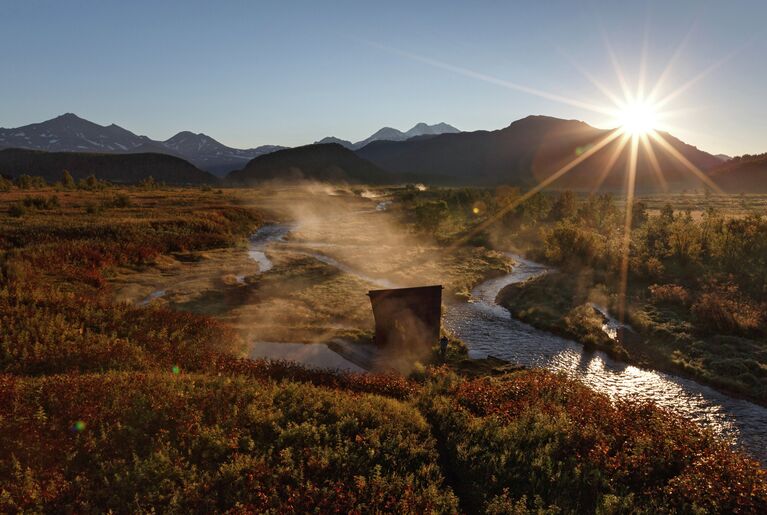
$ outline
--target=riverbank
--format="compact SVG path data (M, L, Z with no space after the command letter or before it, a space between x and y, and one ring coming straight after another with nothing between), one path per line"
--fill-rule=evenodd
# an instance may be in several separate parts
M241 358L246 342L228 321L229 298L258 306L268 296L281 324L293 322L289 311L308 299L325 300L329 314L339 309L321 292L344 292L343 284L370 285L291 246L297 241L278 242L264 251L273 268L237 279L211 282L197 301L216 315L176 310L173 287L185 273L213 277L220 252L249 256L243 243L264 215L212 192L127 190L130 207L114 207L98 219L85 206L115 192L82 192L62 198L57 210L14 218L0 192L0 225L2 231L0 302L0 512L119 511L128 505L141 512L313 511L509 512L548 507L566 512L691 510L762 512L767 504L767 481L759 463L731 449L726 441L659 406L640 402L619 402L564 375L542 370L507 373L494 378L463 379L442 368L424 367L415 379L383 374L348 374L308 369L294 364ZM143 304L154 285L145 282L132 303L115 301L112 279L131 270L141 272L165 263L169 268L164 293ZM297 315L313 317L326 306L305 304ZM444 266L445 262L431 259L419 272ZM476 304L451 303L447 314ZM348 302L370 309L347 291ZM475 317L481 335L490 328Z
M731 395L750 400L763 406L767 406L767 367L757 360L767 352L767 343L730 336L704 336L696 333L692 324L684 320L675 310L660 309L637 296L629 296L626 322L634 329L618 341L607 336L602 328L602 317L590 304L597 297L601 304L616 307L616 297L608 294L603 286L596 286L592 273L566 273L553 271L548 274L505 287L498 295L498 302L516 318L535 327L578 341L590 348L601 350L624 362L688 377Z
M480 247L463 247L447 252L428 238L406 233L392 213L376 209L377 202L346 190L314 188L308 186L260 190L227 190L227 200L248 209L258 210L269 223L258 224L249 238L241 238L231 247L158 256L153 262L141 268L117 267L110 271L109 282L116 300L139 304L151 304L213 317L236 329L246 342L324 343L339 338L351 341L371 339L374 325L367 292L372 289L429 284L442 284L445 303L465 300L475 285L490 278L509 273L512 261L502 253Z

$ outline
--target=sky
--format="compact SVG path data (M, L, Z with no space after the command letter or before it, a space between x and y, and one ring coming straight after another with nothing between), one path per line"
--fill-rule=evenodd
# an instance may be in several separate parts
M657 97L680 91L663 107L668 115L661 128L709 152L733 155L767 152L767 4L764 0L599 2L595 0L503 1L274 1L86 1L0 0L0 127L13 127L41 121L69 111L103 125L113 123L156 139L165 139L182 130L201 131L228 145L243 148L266 144L301 145L329 136L359 141L385 125L406 130L418 122L447 122L463 130L496 130L532 113L579 120L604 128L615 126L615 118L591 109L614 105L589 77L614 94L623 95L613 62L622 70L629 91L637 91L644 57L647 92L671 63Z

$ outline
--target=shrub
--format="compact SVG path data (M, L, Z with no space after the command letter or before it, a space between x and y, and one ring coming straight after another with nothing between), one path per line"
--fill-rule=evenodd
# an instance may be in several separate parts
M63 189L76 189L76 184L72 176L68 170L64 170L62 174L62 178L61 182Z
M14 181L16 185L19 189L34 189L45 188L47 185L46 181L41 177L22 174Z
M13 183L4 177L0 175L0 192L6 192L10 191L13 185Z
M652 299L655 304L673 304L683 306L689 305L690 299L690 295L687 289L683 286L675 284L664 284L662 285L654 284L648 287Z
M585 264L596 264L605 257L605 238L597 233L583 228L580 224L568 220L555 224L550 230L546 231L544 239L544 251L547 261L558 264L572 263L576 261Z
M145 189L156 189L160 186L156 181L153 176L149 176L138 182L138 187Z
M103 189L106 185L106 183L96 178L95 175L92 174L84 179L80 179L77 184L77 188L84 190L93 191L99 189Z
M753 301L740 294L736 285L729 283L725 285L714 283L708 286L708 290L700 295L691 308L692 313L698 325L707 330L724 334L730 333L747 335L760 331L763 313L760 306Z
M102 208L126 208L131 206L132 204L131 200L129 196L125 194L118 194L107 200L102 201Z
M457 513L457 498L443 483L435 442L422 416L411 406L378 396L341 393L307 385L168 373L93 374L24 379L0 375L0 512L64 512L116 511L216 513L229 511L266 513L323 512L361 513L366 512Z
M60 206L58 196L54 195L46 197L42 195L31 196L27 195L22 201L25 207L32 209L48 210Z
M665 512L760 513L767 509L767 475L758 463L730 450L726 443L719 441L693 424L649 403L622 401L614 403L605 395L596 393L577 381L542 370L530 370L499 379L486 378L462 382L453 387L425 390L419 401L446 455L463 508L476 512L504 510L554 506L565 512L589 513L608 508L621 512ZM535 499L531 505L521 499Z

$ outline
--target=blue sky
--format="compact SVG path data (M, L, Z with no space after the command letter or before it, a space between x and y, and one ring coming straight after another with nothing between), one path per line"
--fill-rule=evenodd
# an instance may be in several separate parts
M668 93L713 65L720 64L665 106L678 114L667 121L675 135L710 152L734 154L767 152L767 3L762 0L641 2L556 1L418 2L310 1L84 1L0 0L0 66L0 126L13 127L71 112L101 124L114 123L157 139L166 139L181 130L204 132L231 146L248 147L264 144L299 145L330 135L358 141L384 125L405 130L417 122L448 122L464 130L497 129L531 113L578 119L606 128L612 122L602 114L481 79L479 75L590 103L611 104L578 70L580 66L617 93L621 90L606 49L608 41L632 88L637 82L643 44L647 40L647 80L652 84L685 39L662 90Z

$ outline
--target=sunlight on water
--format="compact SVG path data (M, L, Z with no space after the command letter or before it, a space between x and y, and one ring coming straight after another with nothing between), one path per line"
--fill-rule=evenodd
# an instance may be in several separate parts
M660 372L646 370L614 360L602 352L587 351L580 344L536 329L512 318L508 311L494 302L502 287L546 272L546 268L513 255L518 264L512 274L482 283L473 290L474 302L454 305L447 310L444 324L468 345L472 357L493 356L532 367L541 367L565 373L612 397L641 401L648 400L693 420L723 437L742 446L758 459L767 462L767 409L744 400L732 398L713 389L690 380ZM606 331L618 331L607 313Z
M541 367L564 373L613 398L655 402L661 406L691 419L743 448L762 462L767 462L767 409L744 400L735 399L694 381L664 373L643 369L614 360L602 352L585 350L581 344L537 329L512 318L509 312L494 301L503 287L548 272L546 267L513 255L517 264L511 274L486 281L473 289L471 302L452 304L446 311L443 324L468 345L470 357L481 358L490 355L530 367ZM251 347L250 356L291 360L312 366L361 371L359 367L349 362L324 345L316 344L257 342ZM397 287L388 281L371 277L337 260L310 249L330 246L319 242L301 242L300 251L342 271L382 287ZM271 264L263 252L271 242L283 242L292 227L287 225L269 225L261 228L251 239L251 250ZM604 307L593 305L595 309L605 316L604 330L608 335L617 334L621 324L609 315Z

